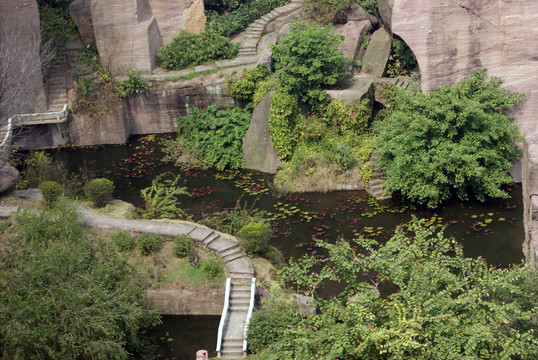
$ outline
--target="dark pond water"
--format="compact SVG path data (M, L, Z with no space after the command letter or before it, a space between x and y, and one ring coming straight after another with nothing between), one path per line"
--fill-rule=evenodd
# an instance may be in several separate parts
M520 186L516 185L510 191L511 199L484 203L474 202L452 202L435 211L405 206L395 201L377 202L362 191L335 192L324 194L298 194L279 196L271 191L271 176L254 172L225 172L191 170L182 172L182 178L187 189L194 196L182 198L181 207L196 219L204 213L232 207L239 201L242 206L254 207L268 212L274 231L273 244L283 252L286 258L299 257L307 253L319 256L313 242L313 237L334 241L340 236L349 239L360 235L384 241L390 237L396 227L411 220L412 216L424 218L433 223L446 226L445 233L453 237L463 245L465 255L471 257L484 256L490 264L509 265L523 260L522 247L524 236L522 220L522 195ZM134 138L129 144L103 147L58 150L53 152L57 159L64 160L72 171L89 170L113 180L116 186L115 197L141 206L140 190L150 185L154 176L167 171L179 174L180 169L160 160L163 155L159 149L159 139L164 136ZM191 358L197 349L204 348L214 353L219 318L206 319L187 317L166 317L164 325L157 330L160 338L167 330L174 341L169 344L177 358ZM163 347L162 356L167 356L167 350ZM200 333L196 332L200 327L206 329Z

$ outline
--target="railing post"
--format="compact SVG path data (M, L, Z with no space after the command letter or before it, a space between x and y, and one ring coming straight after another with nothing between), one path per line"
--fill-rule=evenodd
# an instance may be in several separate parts
M225 299L223 308L221 318L219 325L217 339L217 344L216 349L218 358L222 357L221 356L222 344L222 338L225 324L228 312L229 304L229 300L231 288L231 278L227 278L226 282Z
M247 335L248 327L253 310L254 306L256 287L255 282L256 284L256 278L252 278L251 289L251 294L250 298L249 307L246 320L245 323L243 341L243 352L246 357L247 351Z

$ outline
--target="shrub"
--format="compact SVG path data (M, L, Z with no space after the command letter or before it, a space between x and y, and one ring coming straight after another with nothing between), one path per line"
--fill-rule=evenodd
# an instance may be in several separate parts
M392 42L392 49L387 66L386 76L394 78L395 77L409 75L414 70L418 63L417 62L412 51L405 42L396 40Z
M368 13L372 15L377 16L378 12L378 0L355 0L359 5L365 9Z
M63 8L61 6L57 7L52 7L51 5L40 2L39 5L39 9L41 33L44 39L51 39L56 46L62 47L68 42L77 40L78 31L75 24L71 18L67 7Z
M231 96L237 99L249 101L249 102L253 100L253 96L256 90L258 83L266 79L269 73L269 71L265 65L266 64L260 64L255 68L249 69L245 69L242 76L239 79L229 78L226 83L229 92Z
M281 90L276 90L271 99L270 112L268 121L268 125L273 147L278 156L283 160L287 160L291 158L294 149L297 143L298 135L296 129L296 124L300 114L300 110L297 101L295 97Z
M141 73L142 72L130 69L126 74L128 79L120 82L116 84L118 93L120 97L126 97L132 94L146 91L151 87L151 82L141 78Z
M350 5L351 0L303 0L304 9L315 21L322 24L339 23L346 21L347 16L346 12Z
M265 349L279 341L284 341L287 332L293 333L296 326L300 325L301 318L297 311L292 306L281 304L273 308L269 308L254 312L250 321L246 335L249 352L254 354Z
M253 106L256 107L262 99L266 96L268 92L276 89L278 84L275 78L269 77L271 78L266 78L265 80L261 81L258 82L252 98Z
M207 17L206 28L209 31L213 31L223 36L228 37L231 35L239 33L245 29L250 23L276 8L287 4L290 0L250 0L242 4L236 9L230 12L219 15L217 12L213 11L206 12Z
M43 182L49 180L51 176L51 170L53 163L52 157L48 154L42 151L37 151L30 154L30 156L26 159L25 164L25 168L21 175L22 179L20 186L24 188L27 187L36 187Z
M147 255L159 249L162 242L160 237L158 235L149 233L144 233L139 235L136 239L137 247L142 255Z
M64 189L61 185L54 181L45 181L40 184L39 187L43 196L46 205L50 206L56 203L64 193Z
M252 208L248 208L246 202L242 208L238 202L234 208L224 210L224 211L206 214L204 214L204 217L199 221L204 225L221 232L233 235L235 236L241 228L251 222L260 222L264 220L265 212L263 211Z
M114 233L110 236L110 238L115 244L119 250L120 251L129 251L134 249L136 245L136 241L133 238L130 233L126 231L121 230Z
M217 257L213 256L210 256L200 261L200 269L206 276L206 277L210 279L220 277L224 274L224 272L221 260Z
M321 27L315 24L310 25L300 22L291 25L291 30L288 36L284 37L279 44L272 46L276 72L280 85L284 91L311 105L323 102L326 96L322 88L329 85L334 85L344 74L344 61L338 47L342 40L343 36L332 33L330 27Z
M207 31L196 34L190 33L186 31L182 31L179 35L174 38L171 43L165 45L158 50L157 55L162 67L167 70L179 70L190 67L207 63L221 59L232 58L237 55L237 46L233 44L230 40L212 31Z
M177 257L184 257L188 256L192 254L194 250L193 240L185 235L180 235L182 236L178 236L173 240L172 247L173 254Z
M84 192L87 198L92 201L95 207L102 207L106 205L108 201L112 200L112 196L114 192L114 186L113 182L107 179L103 178L98 178L92 180L88 182L84 188Z
M360 135L367 132L371 111L368 99L363 99L359 105L347 105L338 100L331 101L324 111L324 117L325 121L337 127L340 134L343 135L347 135L351 133L356 135Z
M244 226L238 231L236 235L239 239L239 241L242 246L247 254L252 255L261 255L266 251L268 246L268 242L272 236L273 232L269 225L264 222L259 223L251 222Z
M197 155L211 165L215 166L218 170L231 169L241 169L244 165L242 146L242 139L246 132L250 123L251 117L250 108L244 109L230 105L222 111L215 103L206 108L204 112L199 112L196 108L192 108L188 116L177 118L176 129L178 133L178 140L187 144L186 149L194 150Z
M406 90L395 88L395 99L391 106L394 110L388 118L379 124L379 132L378 143L380 147L379 163L386 175L384 185L387 190L400 193L405 199L434 208L454 196L464 201L471 196L483 202L488 198L505 198L509 195L502 189L503 185L513 183L513 179L507 173L512 164L520 158L521 153L514 143L520 139L519 130L503 112L510 109L524 97L520 93L509 94L500 88L501 82L497 77L485 82L486 70L480 70L451 87L444 86L435 91L424 94L417 90Z
M173 218L182 217L186 215L184 211L179 206L179 196L188 195L186 188L179 186L181 179L179 174L174 176L171 172L165 172L167 173L160 174L153 179L151 186L143 189L140 192L143 199L145 207L142 213L142 217L147 218Z

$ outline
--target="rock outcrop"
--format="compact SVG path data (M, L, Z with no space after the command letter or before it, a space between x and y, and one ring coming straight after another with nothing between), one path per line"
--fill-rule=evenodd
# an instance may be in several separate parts
M271 97L273 92L269 92L260 102L254 110L249 127L243 139L243 154L245 161L245 168L273 174L277 172L280 160L273 147L268 128L268 120L270 108Z
M206 18L204 12L203 0L177 0L173 1L159 0L109 0L105 1L97 0L73 0L70 5L70 12L78 28L84 43L96 42L104 66L116 74L124 73L127 69L152 70L156 64L156 53L161 45L172 40L182 30L197 32L204 30Z
M12 115L22 113L30 113L42 111L46 108L46 102L40 54L40 22L37 2L33 0L24 1L12 0L0 0L0 127Z
M8 193L14 190L17 184L20 179L20 175L18 171L14 167L10 166L6 161L0 160L0 195Z
M523 252L527 262L534 262L538 261L538 132L525 137L522 166L523 189L523 207L525 238L523 245Z
M384 75L391 49L392 41L391 37L384 28L380 28L372 34L362 61L362 66L361 73L370 74L377 77L381 77Z
M406 42L412 50L419 64L423 91L429 91L443 84L451 84L481 68L488 68L488 75L501 77L504 82L503 87L511 91L517 91L527 94L526 100L514 110L513 114L523 133L528 134L538 131L538 72L538 2L534 0L504 1L476 0L394 0L392 11L392 31Z

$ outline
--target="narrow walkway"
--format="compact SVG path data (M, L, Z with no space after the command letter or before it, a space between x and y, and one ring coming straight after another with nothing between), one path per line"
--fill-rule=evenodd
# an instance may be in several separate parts
M254 268L249 258L236 241L230 236L190 222L176 223L147 220L134 220L122 218L115 218L102 215L83 207L79 207L81 221L84 225L104 229L115 229L143 233L150 233L173 237L181 235L185 235L193 239L196 246L203 247L220 256L225 263L228 275L231 279L230 306L230 313L224 330L221 359L242 359L244 355L242 350L244 337L244 326L247 316L250 297L250 282L254 275ZM18 208L14 206L0 206L0 218L6 218L17 212ZM41 196L38 191L32 189L16 192L21 197L40 199Z

